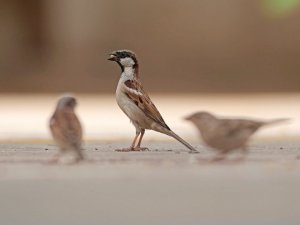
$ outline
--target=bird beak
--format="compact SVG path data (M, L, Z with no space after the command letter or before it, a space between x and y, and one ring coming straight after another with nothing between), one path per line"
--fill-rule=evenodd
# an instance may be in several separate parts
M117 61L117 56L113 54L109 54L109 58L107 60L113 61Z

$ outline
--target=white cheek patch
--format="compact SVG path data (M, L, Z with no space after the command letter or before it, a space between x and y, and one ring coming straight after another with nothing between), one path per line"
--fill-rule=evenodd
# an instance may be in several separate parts
M133 66L135 64L132 58L128 57L124 58L122 58L121 57L120 62L123 66L128 67Z

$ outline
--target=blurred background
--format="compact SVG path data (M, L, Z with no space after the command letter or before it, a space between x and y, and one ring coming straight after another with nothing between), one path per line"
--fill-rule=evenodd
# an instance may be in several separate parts
M2 103L0 109L3 116L0 120L0 134L2 138L30 137L45 138L49 137L46 125L58 96L65 92L74 92L80 99L79 112L86 127L87 138L131 137L134 131L127 119L118 108L113 96L121 69L117 65L106 60L109 52L119 49L130 49L136 52L140 61L142 82L170 126L182 133L188 138L195 137L193 129L181 120L183 116L196 110L210 110L222 115L269 118L276 117L294 117L294 124L281 128L280 135L297 136L300 125L300 37L300 0L265 0L243 1L239 0L165 1L156 0L148 1L131 0L127 1L115 0L110 1L96 0L13 0L0 2L0 88ZM179 99L183 106L178 109ZM109 123L106 117L113 118ZM116 131L115 126L123 128Z
M300 100L300 0L90 0L0 0L0 200L0 224L120 224L124 225L161 224L277 224L294 225L299 224ZM187 154L183 145L165 135L146 130L142 145L150 148L150 153L117 154L112 150L129 146L135 134L135 129L116 103L114 93L120 74L118 65L107 60L109 52L119 49L129 49L136 52L140 62L142 83L167 123L174 132L202 151L199 155ZM211 163L205 161L207 150L201 147L198 134L192 125L184 121L183 117L200 110L206 110L222 116L265 119L282 118L292 118L291 122L260 130L249 142L251 152L243 163L229 162ZM85 143L96 143L85 147L90 161L74 166L51 166L41 164L54 153L55 147L44 145L30 145L34 143L52 144L48 123L56 105L58 97L65 92L72 92L77 98L79 103L76 111L83 125Z

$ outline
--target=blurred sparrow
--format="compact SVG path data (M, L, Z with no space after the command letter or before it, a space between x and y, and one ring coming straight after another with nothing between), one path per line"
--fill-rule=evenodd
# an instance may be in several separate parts
M50 120L50 129L53 137L55 141L59 148L59 153L57 156L59 156L65 153L73 153L75 157L74 161L78 161L83 159L83 155L81 151L82 133L82 128L80 122L75 114L74 109L77 103L75 98L71 96L64 96L59 99L57 104L56 109ZM55 160L56 161L59 159L56 156Z
M216 160L220 160L224 158L226 154L236 149L242 149L245 154L247 150L246 147L246 143L252 134L253 135L261 126L269 125L285 121L288 119L277 119L269 121L258 121L242 119L224 119L218 118L210 113L206 112L197 112L185 118L187 120L192 122L196 127L199 131L204 142L209 146L219 151L219 153L215 159Z
M152 102L148 95L144 90L140 81L139 74L139 65L135 53L131 51L127 50L119 50L111 53L108 59L109 60L117 62L121 69L121 77L118 84L116 92L116 99L118 104L121 109L129 118L135 127L136 129L136 135L133 141L131 146L129 148L118 150L121 151L139 151L148 149L141 147L141 142L146 129L148 129L163 133L170 136L174 138L190 149L190 152L199 152L185 141L173 132L167 125L164 120L155 106ZM139 139L137 143L138 137Z

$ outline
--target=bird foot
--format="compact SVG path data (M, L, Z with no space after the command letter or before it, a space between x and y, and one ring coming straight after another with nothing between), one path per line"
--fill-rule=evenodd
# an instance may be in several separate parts
M135 151L148 151L150 150L146 147L136 147L132 150Z
M131 147L129 148L116 149L115 151L120 152L126 152L135 151L132 149L135 149Z
M138 147L132 148L134 147L130 147L128 148L116 149L115 151L120 152L124 152L139 151L148 151L150 150L146 147Z
M200 152L196 150L192 150L187 153L192 154L196 154L200 153Z

